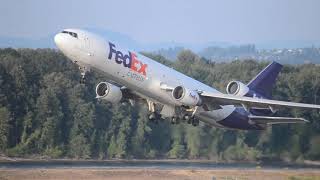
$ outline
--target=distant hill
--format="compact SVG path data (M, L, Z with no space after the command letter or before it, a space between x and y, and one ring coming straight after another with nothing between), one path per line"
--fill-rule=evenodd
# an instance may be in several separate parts
M118 43L122 48L126 48L140 52L150 52L154 54L159 54L171 60L175 60L178 54L184 49L189 49L201 56L206 58L212 61L221 62L231 61L239 59L252 59L274 61L274 60L289 64L300 64L308 62L316 63L320 63L320 54L319 56L320 41L277 41L263 42L255 44L248 44L241 45L232 43L211 41L204 43L189 43L169 42L147 43L142 43L125 34L108 30L87 28L85 29L98 34L108 40ZM22 38L0 37L0 48L5 48L9 47L16 48L56 48L53 39L55 34L51 34L46 37L36 39L26 38Z
M238 46L232 46L225 48L215 46L211 46L204 49L198 53L199 55L208 59L216 60L220 61L231 60L239 58L248 59L252 58L253 56L257 54L257 49L256 51L255 45L242 45Z
M208 47L202 50L197 53L198 55L207 59L211 61L218 62L230 62L236 60L243 60L252 59L262 61L277 61L283 64L302 64L309 63L320 64L320 48L313 47L301 48L295 48L291 49L285 48L281 49L261 50L256 49L255 45L242 45L238 46L233 46L222 48L223 47L214 46ZM176 60L177 56L184 48L180 47L174 47L176 48L163 49L163 48L157 51L153 51L152 53L161 55L171 60Z
M0 37L0 48L5 48L9 47L16 48L55 48L55 45L53 40L54 36L55 35L51 35L46 37L37 39L26 38L12 37Z

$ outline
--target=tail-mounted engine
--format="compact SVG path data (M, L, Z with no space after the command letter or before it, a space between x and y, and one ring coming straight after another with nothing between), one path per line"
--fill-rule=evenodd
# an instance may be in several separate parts
M230 94L238 96L243 96L250 97L261 98L268 99L259 93L252 90L246 85L238 81L231 81L227 86L226 90L228 94ZM264 108L266 109L261 108L255 109L256 108L250 109L250 111L251 113L257 115L264 115L269 113L272 114L278 111L271 106L268 108ZM245 109L249 110L248 107L245 107Z
M231 81L227 86L226 90L228 94L230 94L238 96L245 96L248 92L249 94L250 89L244 84L238 81Z
M199 95L196 91L187 89L182 86L177 86L177 87L173 89L172 94L173 98L178 101L182 103L183 105L188 106L197 106L201 105L202 101Z
M96 87L96 98L101 99L103 99L109 102L114 103L119 103L122 98L122 92L120 88L120 87L114 85L106 82L100 82Z

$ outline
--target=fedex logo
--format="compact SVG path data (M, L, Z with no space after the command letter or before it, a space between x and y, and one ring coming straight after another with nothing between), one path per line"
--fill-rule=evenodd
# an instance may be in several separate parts
M147 64L142 63L139 59L138 59L136 54L129 51L128 50L128 54L125 54L120 51L118 51L116 50L116 46L110 42L109 43L109 52L108 59L111 60L113 56L114 57L117 64L123 64L123 66L128 68L131 69L131 70L143 75L146 76L146 74Z

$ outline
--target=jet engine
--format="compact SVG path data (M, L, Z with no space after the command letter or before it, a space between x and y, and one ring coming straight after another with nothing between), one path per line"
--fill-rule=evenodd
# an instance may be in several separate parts
M103 99L109 102L114 103L119 103L122 98L122 92L120 88L120 87L114 85L106 82L100 82L96 87L96 98L101 99Z
M196 106L201 105L202 101L199 95L196 91L187 89L182 86L177 86L177 87L173 89L172 94L173 98L178 101L182 103L183 105L188 106Z
M250 90L246 85L241 82L237 81L231 81L227 86L226 90L228 94L230 94L238 96L242 96L246 95L249 91Z

